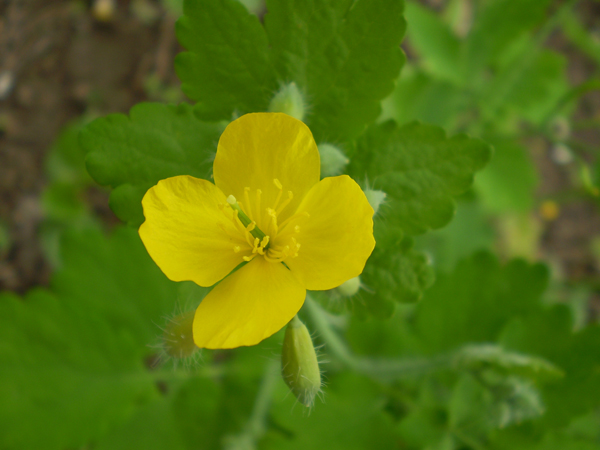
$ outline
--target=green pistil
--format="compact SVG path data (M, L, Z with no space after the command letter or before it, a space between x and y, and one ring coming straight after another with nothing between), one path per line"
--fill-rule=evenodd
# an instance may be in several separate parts
M262 241L267 235L259 229L255 222L254 222L246 215L237 202L236 198L231 194L227 199L228 204L236 211L238 212L238 218L246 229L250 224L254 223L254 228L249 231L254 237L258 238ZM269 245L266 245L265 250Z

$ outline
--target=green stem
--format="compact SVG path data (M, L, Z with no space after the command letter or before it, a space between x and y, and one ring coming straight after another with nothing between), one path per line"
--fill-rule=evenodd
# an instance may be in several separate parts
M349 349L343 341L332 328L324 310L307 294L305 304L311 317L314 326L318 329L320 338L324 341L330 354L346 365L354 369L355 362L355 358Z
M430 358L406 358L402 359L368 358L355 355L337 333L332 328L325 311L313 300L307 295L306 304L314 325L318 330L320 338L324 341L327 351L335 358L354 371L379 380L388 381L402 377L426 374L442 368L448 368L454 366L455 358L451 355L442 355Z
M251 414L245 427L242 433L236 436L230 437L227 441L225 447L228 450L254 449L258 440L265 434L267 428L266 421L269 411L273 394L276 384L277 377L279 376L279 361L271 361L266 364L265 371Z
M268 414L277 379L280 374L279 361L269 361L266 365L265 372L255 402L250 418L247 425L248 432L251 433L255 440L259 439L265 433L266 429L265 421Z

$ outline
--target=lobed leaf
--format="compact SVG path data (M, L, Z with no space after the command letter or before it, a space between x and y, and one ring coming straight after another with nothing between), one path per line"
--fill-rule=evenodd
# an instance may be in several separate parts
M178 286L166 279L148 257L134 230L118 229L111 238L105 238L98 230L67 234L61 248L63 267L52 279L52 292L41 290L31 291L24 301L6 293L0 297L0 356L4 366L0 372L0 429L0 448L49 449L79 448L102 437L107 431L127 421L137 408L155 400L158 394L154 378L145 365L145 361L154 351L147 345L154 343L160 331L154 323L160 323L164 315L172 313L176 306Z
M147 188L155 184L162 179L179 175L190 175L201 178L209 178L218 140L223 127L219 124L203 122L197 119L190 104L166 105L151 103L141 103L132 108L129 115L114 114L95 120L83 129L80 136L80 141L87 154L86 163L88 171L99 184L119 188L112 192L111 205L120 218L135 225L141 224L143 220L141 200Z
M196 111L203 120L229 120L234 112L240 115L249 112L266 111L270 98L277 89L277 81L269 57L269 41L257 17L251 13L237 0L196 0L184 2L184 15L178 20L176 30L179 41L188 51L176 56L175 67L178 75L181 80L184 93L197 102Z
M381 207L381 216L387 223L396 227L411 235L420 234L431 229L439 228L447 224L454 214L455 206L453 197L465 192L472 184L475 172L481 169L490 160L491 148L482 141L461 134L448 139L443 130L437 127L414 122L400 127L392 121L374 125L358 140L355 154L348 171L357 179L365 179L372 188L384 191L387 195L386 203Z
M404 61L404 57L399 47L406 26L403 17L403 0L342 0L310 0L276 1L267 1L268 13L265 19L265 26L272 49L272 60L280 81L295 81L304 92L309 104L309 112L306 121L318 141L344 142L361 134L367 124L374 121L381 112L380 101L393 90L394 82Z

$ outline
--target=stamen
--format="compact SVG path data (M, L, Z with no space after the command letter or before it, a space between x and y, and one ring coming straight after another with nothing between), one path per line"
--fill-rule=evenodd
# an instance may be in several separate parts
M261 201L262 191L261 189L257 189L256 192L256 221L260 221L261 217Z
M277 219L277 215L275 211L271 208L267 208L267 212L270 217L271 217L271 221L273 228L272 232L270 234L276 235L278 231Z
M283 192L283 188L281 183L280 183L278 179L274 179L274 183L275 185L279 190L278 194L274 203L273 207L274 211L277 207L281 198Z
M294 232L297 233L301 232L300 231L300 226L298 225L297 224L294 228Z
M252 254L257 253L259 244L260 243L260 239L259 238L255 238L253 244Z
M244 190L244 199L245 203L247 206L247 213L250 218L250 219L254 220L253 215L251 204L249 197L249 193L250 189L249 187L245 187Z
M288 198L281 204L277 210L277 214L280 214L288 204L292 201L293 197L293 195L292 191L288 191Z
M282 261L282 259L280 258L274 258L269 255L269 252L264 255L265 260L272 263L277 263Z

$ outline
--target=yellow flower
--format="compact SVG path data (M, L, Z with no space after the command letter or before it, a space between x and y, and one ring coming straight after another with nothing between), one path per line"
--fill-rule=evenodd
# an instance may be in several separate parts
M242 116L227 127L220 138L213 167L214 183L189 176L178 176L162 180L147 192L142 202L146 220L139 229L140 236L150 255L166 276L175 281L190 280L207 287L219 282L197 307L193 325L194 341L199 348L230 348L253 345L274 334L293 318L303 304L307 290L331 289L360 274L374 247L372 209L360 187L346 175L320 180L319 153L309 128L300 121L281 113L255 113Z

